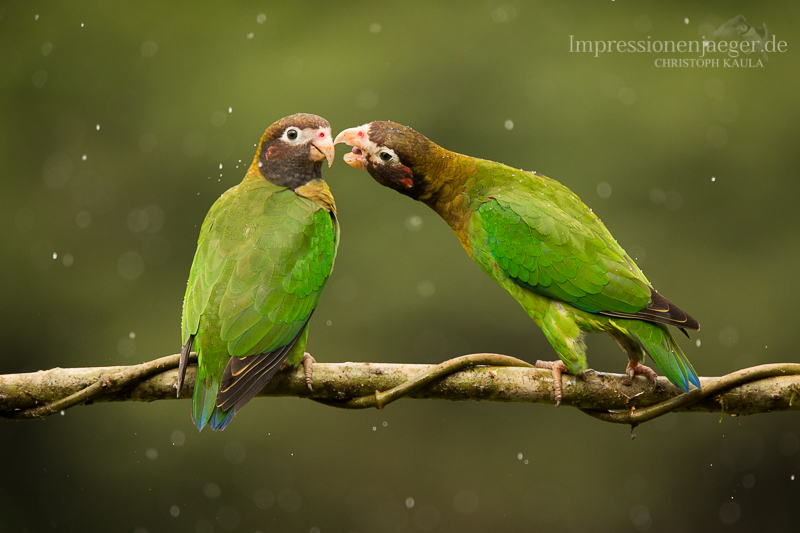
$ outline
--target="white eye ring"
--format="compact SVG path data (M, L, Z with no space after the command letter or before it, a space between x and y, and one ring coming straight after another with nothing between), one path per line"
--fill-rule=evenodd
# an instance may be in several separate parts
M383 163L390 164L394 164L400 161L397 156L391 149L383 148L377 152L378 159L380 159Z
M286 130L285 135L285 136L288 140L293 141L297 139L300 135L300 133L298 129L293 127L291 127Z

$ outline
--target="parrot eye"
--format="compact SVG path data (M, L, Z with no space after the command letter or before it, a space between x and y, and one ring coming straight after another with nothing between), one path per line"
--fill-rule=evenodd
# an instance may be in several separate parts
M384 162L388 162L392 160L393 156L392 154L386 151L382 151L384 152L380 152L379 156Z
M294 140L298 137L298 133L297 129L293 128L291 128L287 130L286 135L289 140Z

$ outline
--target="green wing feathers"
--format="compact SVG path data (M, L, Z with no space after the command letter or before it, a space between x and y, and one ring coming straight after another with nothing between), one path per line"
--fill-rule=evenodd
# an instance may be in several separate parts
M486 244L498 266L515 282L539 294L566 302L582 310L594 313L609 311L633 314L647 307L651 301L649 284L639 269L611 237L596 217L586 210L582 219L577 220L568 216L554 205L555 198L541 197L526 191L492 196L478 208L478 213L487 236Z
M252 183L246 181L228 191L213 205L202 228L186 291L182 326L184 345L194 335L199 361L198 384L202 376L204 393L195 391L195 420L199 427L211 418L220 403L220 380L231 357L239 358L278 351L282 356L279 366L299 339L305 342L306 336L301 335L318 301L332 268L338 243L338 229L336 219L318 203L297 195L294 191L273 185L264 180ZM237 393L235 383L225 387L229 394ZM236 403L237 410L244 403Z

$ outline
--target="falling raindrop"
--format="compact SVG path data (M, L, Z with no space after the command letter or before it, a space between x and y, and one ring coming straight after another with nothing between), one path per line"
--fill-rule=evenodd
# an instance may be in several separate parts
M426 298L434 295L436 287L434 283L429 280L423 280L418 284L417 291L419 295Z
M185 442L186 438L184 433L179 430L174 430L171 435L171 441L174 446L182 446Z

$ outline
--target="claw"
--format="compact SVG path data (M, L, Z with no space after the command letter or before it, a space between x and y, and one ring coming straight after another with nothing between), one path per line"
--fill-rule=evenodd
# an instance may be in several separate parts
M568 371L566 366L561 360L553 361L545 361L537 360L535 364L536 368L550 369L552 373L553 379L554 394L556 402L556 407L560 406L563 397L562 394L562 389L561 374Z
M309 391L313 391L312 381L313 383L312 374L312 365L316 362L314 358L306 351L301 361L303 365L306 385Z
M644 375L647 379L653 383L654 389L657 387L657 375L655 371L648 367L637 362L634 366L629 360L629 362L626 368L626 373L632 381L636 375Z

